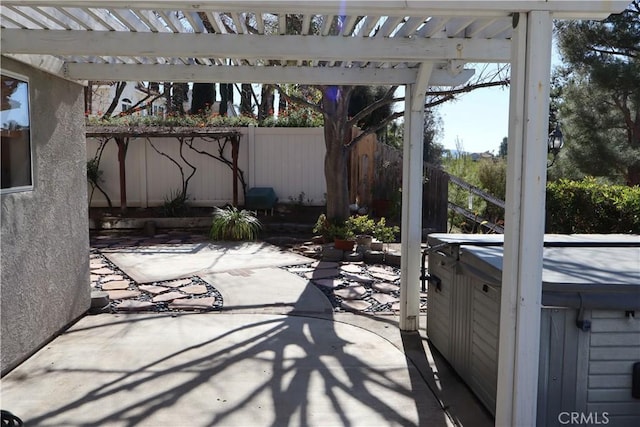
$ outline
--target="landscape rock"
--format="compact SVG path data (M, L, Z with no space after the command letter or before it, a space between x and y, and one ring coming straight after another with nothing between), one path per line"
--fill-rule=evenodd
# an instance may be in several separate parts
M310 280L314 280L319 279L336 277L340 274L338 268L332 269L323 269L311 271L304 274L305 277Z
M193 283L191 279L178 279L169 282L165 282L160 285L165 286L173 288L177 288L186 285Z
M359 299L363 297L367 294L367 289L363 286L349 286L342 289L338 289L334 291L335 295L341 298L350 300L355 299Z
M187 295L180 292L174 291L155 296L152 300L154 302L164 302L171 301L182 298L187 298L188 296Z
M116 281L112 281L105 283L101 285L103 290L107 291L118 290L123 290L128 289L130 285L130 281L126 280L120 280Z
M148 285L140 285L138 288L146 292L156 295L160 294L169 290L170 288L164 286Z
M147 301L127 300L117 305L116 309L120 311L142 311L150 309L156 306L151 302Z
M208 293L207 287L204 285L192 285L190 286L186 286L181 288L180 291L192 295L200 295Z
M341 306L344 310L353 311L364 311L370 308L371 306L372 305L368 302L363 300L345 300L341 302Z
M138 291L132 290L113 290L111 291L107 291L109 296L109 299L112 300L125 299L136 298L140 296L142 294Z

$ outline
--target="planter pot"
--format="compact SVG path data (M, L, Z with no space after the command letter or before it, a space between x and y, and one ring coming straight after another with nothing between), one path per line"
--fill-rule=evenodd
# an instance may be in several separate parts
M354 247L356 242L353 240L336 239L338 238L334 239L334 247L335 249L339 249L345 251L352 251Z
M378 240L371 242L370 249L373 251L383 251L383 242L377 241Z
M356 243L359 245L365 245L367 246L372 244L373 239L374 238L370 235L363 234L361 235L356 236Z
M373 237L369 235L360 235L356 236L356 241L358 249L358 251L364 251L369 249L372 243Z

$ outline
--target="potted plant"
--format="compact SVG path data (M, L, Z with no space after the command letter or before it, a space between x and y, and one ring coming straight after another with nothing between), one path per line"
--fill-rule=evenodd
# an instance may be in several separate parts
M400 231L398 226L387 226L385 218L383 217L376 223L374 229L373 234L376 239L381 242L386 243L395 242L396 234Z
M330 235L333 237L334 243L334 247L341 250L348 251L352 251L355 245L354 234L352 230L345 224L331 224L329 231Z
M357 216L351 216L345 223L348 228L352 230L355 235L357 244L359 249L368 250L373 239L372 235L375 227L375 221L366 215L359 215Z
M210 237L214 240L231 240L235 241L248 240L255 240L261 227L260 221L254 216L252 212L245 210L240 210L233 206L229 206L225 208L220 208L216 207L213 216L212 225L210 231Z
M322 235L325 242L334 241L334 245L336 249L347 250L353 250L353 246L355 245L354 234L352 227L347 222L330 221L325 214L321 214L318 218L312 232Z

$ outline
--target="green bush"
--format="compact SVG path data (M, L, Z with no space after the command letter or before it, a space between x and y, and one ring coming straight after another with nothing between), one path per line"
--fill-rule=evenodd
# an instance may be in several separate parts
M336 238L347 239L351 239L357 235L362 234L368 234L383 242L391 242L395 241L396 235L400 230L398 226L387 226L386 221L384 217L377 222L366 215L351 216L345 221L341 223L327 219L326 214L321 214L318 218L313 230L314 233L320 234L328 240Z
M261 227L260 221L254 216L252 212L245 210L240 210L233 206L229 206L225 208L215 208L212 224L210 232L210 237L214 240L230 240L234 241L249 240L255 240Z
M547 213L547 232L554 233L640 233L640 187L631 187L616 185L606 185L598 183L594 178L586 178L581 181L560 180L548 183L546 203Z
M496 160L482 160L479 164L477 172L477 176L479 183L479 187L488 193L499 199L506 200L506 185L507 165L504 159ZM495 223L497 223L504 220L504 209L497 206L492 203L485 202L485 207L482 212L482 216Z
M358 215L349 217L346 222L346 226L356 235L372 235L376 224L374 220L368 217L368 215Z
M183 216L187 214L189 210L189 203L188 205L189 196L178 189L178 190L171 191L169 195L165 197L163 205L163 212L166 217L178 217Z

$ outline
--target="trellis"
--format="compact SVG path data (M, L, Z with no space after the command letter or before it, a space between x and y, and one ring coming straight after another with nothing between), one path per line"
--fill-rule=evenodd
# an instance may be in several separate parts
M105 126L97 127L89 126L86 133L87 137L99 139L100 143L99 151L104 150L104 146L113 138L118 148L119 179L120 191L120 204L122 211L126 210L127 205L126 186L126 174L125 161L128 145L132 138L142 138L160 155L166 158L178 167L182 180L182 194L186 195L188 182L197 170L183 155L183 149L185 145L198 154L204 155L219 161L231 169L233 176L233 205L238 206L238 180L242 186L243 196L246 192L247 186L244 173L238 166L238 160L240 140L241 135L238 131L206 128L168 127L127 127ZM174 159L167 154L158 150L151 141L152 138L165 138L167 137L176 138L179 144L179 151L181 160L192 169L186 179L182 166ZM217 143L217 154L197 149L192 145L195 138ZM232 159L225 158L224 151L227 145L231 146ZM99 159L99 152L95 155Z
M447 1L439 0L335 0L319 1L195 0L104 0L4 0L0 6L2 54L71 80L133 80L186 82L261 83L288 83L336 85L405 85L405 121L403 167L402 247L400 329L417 332L419 324L419 305L422 185L422 126L424 98L428 86L457 86L465 83L474 71L464 67L468 63L512 62L505 240L500 332L499 374L496 419L497 425L535 425L540 323L542 252L547 154L546 150L552 26L552 19L602 19L627 7L627 0L574 1L570 0ZM293 15L302 17L301 27L292 35L287 26Z

